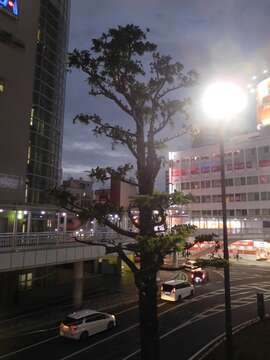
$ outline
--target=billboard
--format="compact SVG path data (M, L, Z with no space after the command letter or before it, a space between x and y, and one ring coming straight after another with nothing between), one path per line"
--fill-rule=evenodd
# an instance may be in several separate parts
M269 77L258 83L256 90L257 112L257 127L258 129L262 127L263 126L270 125L270 77Z
M18 0L0 0L0 9L4 10L5 12L9 14L17 17L19 15L18 6Z

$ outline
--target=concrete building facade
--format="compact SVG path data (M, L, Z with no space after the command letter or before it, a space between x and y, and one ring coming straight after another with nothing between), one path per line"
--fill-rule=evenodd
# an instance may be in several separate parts
M248 228L259 228L270 227L270 136L268 128L264 128L259 132L247 134L226 139L225 150L226 191L227 203L228 228L237 230ZM189 148L183 151L170 153L169 184L169 191L173 192L175 190L193 194L193 202L187 206L180 209L172 210L177 221L192 223L202 229L217 229L222 228L221 194L220 175L220 159L219 148L217 144Z

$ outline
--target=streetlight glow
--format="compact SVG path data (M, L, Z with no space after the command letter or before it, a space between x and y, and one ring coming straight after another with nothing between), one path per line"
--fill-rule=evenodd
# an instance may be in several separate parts
M202 99L202 103L203 109L208 116L212 119L216 121L222 119L226 121L230 120L232 116L238 114L245 108L247 104L247 100L246 96L244 92L241 88L234 84L229 82L216 82L209 86L206 90L204 94Z

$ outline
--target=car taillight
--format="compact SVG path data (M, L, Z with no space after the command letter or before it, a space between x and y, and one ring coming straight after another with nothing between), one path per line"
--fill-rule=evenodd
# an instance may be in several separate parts
M176 291L174 287L171 292L174 294Z
M163 291L163 286L161 286L161 291Z
M194 278L194 274L192 274L191 276L192 280Z
M78 327L76 325L72 325L70 326L71 332L72 333L76 332L76 331Z
M205 274L202 275L203 279L205 279Z

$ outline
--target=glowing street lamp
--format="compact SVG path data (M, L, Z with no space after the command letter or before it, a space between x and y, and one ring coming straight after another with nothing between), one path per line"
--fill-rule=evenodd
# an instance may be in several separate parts
M230 281L229 253L228 248L227 214L226 203L225 173L224 156L224 128L231 121L233 117L239 113L245 108L247 101L244 91L235 84L228 82L216 82L207 88L202 99L202 105L205 112L208 116L216 125L219 130L220 161L221 175L221 193L222 205L223 227L223 250L225 263L224 268L224 280L225 302L225 319L226 341L227 359L233 359L233 348L232 329L231 306Z

